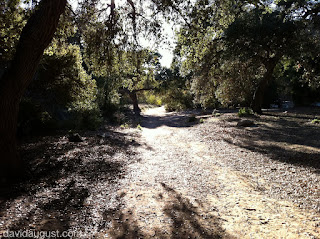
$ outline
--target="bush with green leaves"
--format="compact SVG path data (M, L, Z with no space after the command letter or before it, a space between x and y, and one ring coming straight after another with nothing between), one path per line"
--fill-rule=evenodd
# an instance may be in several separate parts
M97 102L97 88L95 80L84 70L82 63L82 59L79 46L68 44L60 44L55 40L45 52L40 64L38 71L34 80L28 89L25 97L29 102L29 107L33 104L41 112L46 112L50 117L51 121L55 123L56 128L74 128L78 129L83 128L93 129L99 126L102 120L99 108ZM24 114L26 105L21 104L20 125L25 125L32 118L41 116L41 113L32 116Z
M239 117L244 117L253 116L254 114L253 110L251 108L243 107L245 108L240 108L238 114Z
M95 108L79 110L77 110L73 111L71 117L71 121L68 121L68 128L81 129L85 129L94 130L96 129L102 124L103 120L101 113L98 107Z
M316 124L320 124L320 119L315 119L311 121L311 123Z
M193 108L193 97L191 93L187 90L183 90L178 88L172 88L167 91L165 95L163 96L162 101L165 105L165 109L168 111L180 111Z
M42 106L27 98L24 98L20 103L20 108L18 122L18 134L21 135L27 135L31 133L31 132L38 133L42 132L49 131L56 128L57 126L57 122L52 119L52 117L49 112L45 111L45 110Z
M161 106L162 104L162 100L160 96L158 95L153 91L145 91L139 94L138 95L138 100L140 103L144 103L157 106Z

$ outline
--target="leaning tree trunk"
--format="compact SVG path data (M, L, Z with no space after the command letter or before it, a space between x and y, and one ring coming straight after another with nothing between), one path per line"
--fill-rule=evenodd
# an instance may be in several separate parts
M20 172L22 168L22 163L18 155L16 138L18 111L19 113L19 104L25 90L33 78L40 60L46 47L50 44L58 24L60 16L64 11L66 6L67 0L42 0L38 9L30 18L22 31L13 61L8 71L3 76L0 81L0 167L1 179L11 178L17 176Z
M252 109L255 113L262 114L262 107L264 96L264 94L267 89L267 88L272 80L273 74L274 69L276 65L276 61L271 61L273 62L269 62L266 64L266 72L263 77L263 78L260 82L254 94L253 99L251 106Z

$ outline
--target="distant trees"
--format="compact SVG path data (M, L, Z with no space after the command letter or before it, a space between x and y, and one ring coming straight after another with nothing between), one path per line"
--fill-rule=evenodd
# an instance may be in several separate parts
M166 68L162 68L162 70L157 74L156 78L160 85L159 90L162 97L162 101L165 105L165 109L168 111L177 111L184 110L189 108L193 108L194 104L193 99L194 97L190 90L190 76L181 76L179 69L179 64L175 58L170 69Z
M139 50L137 51L128 51L123 53L120 59L119 64L119 77L122 84L120 87L120 92L128 94L133 104L133 108L136 115L140 115L141 110L139 109L137 94L138 92L154 90L159 84L155 78L156 73L160 70L160 65L159 61L160 55L157 53L152 52L148 50Z
M232 57L233 59L237 58L241 61L245 62L252 61L256 66L261 68L262 74L259 79L253 95L253 99L251 105L254 112L261 113L264 93L272 80L274 69L284 55L290 55L299 53L301 39L299 34L299 30L302 30L298 22L285 19L286 15L280 12L275 10L270 13L262 9L256 9L243 13L242 16L237 18L226 30L223 39L225 41L229 59ZM306 36L307 40L310 37Z
M193 11L199 14L189 14L190 22L180 30L179 41L182 55L184 58L182 70L193 72L194 85L199 87L194 89L199 92L201 86L212 91L202 92L207 95L202 98L213 97L207 94L213 94L222 103L237 103L250 104L255 112L260 113L265 91L274 78L274 71L277 64L281 64L281 60L284 56L295 60L296 64L304 65L306 71L309 65L305 59L317 59L319 55L319 30L315 24L319 19L319 4L312 1L255 1L238 3L236 6L229 1L219 4L200 0ZM204 17L210 15L209 19ZM317 68L313 68L312 73Z

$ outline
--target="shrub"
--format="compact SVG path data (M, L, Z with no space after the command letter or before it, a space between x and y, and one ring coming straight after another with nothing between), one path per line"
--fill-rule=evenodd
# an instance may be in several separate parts
M163 95L162 101L165 105L165 109L168 111L180 111L188 109L193 108L193 97L189 91L174 88L169 90L168 90L164 96Z
M311 121L311 123L316 124L320 124L320 120L319 119L315 119Z
M160 97L156 95L151 92L145 92L144 97L145 95L145 103L153 105L160 106L162 105L162 101Z
M20 136L24 135L28 135L32 133L32 132L41 133L57 128L57 122L53 119L51 114L44 109L41 105L37 104L33 101L31 99L25 98L21 101L20 106L18 122L18 133Z
M31 84L26 93L20 107L20 113L19 126L28 129L29 133L37 130L66 128L69 129L96 129L102 123L102 119L98 105L96 81L83 69L81 52L79 47L69 44L60 45L53 41L51 46L46 50L43 57L36 76L34 80ZM39 125L42 127L37 127Z
M101 76L100 77L94 76L95 81L96 79L97 89L97 101L99 108L100 108L103 115L108 118L112 118L114 113L115 113L120 109L121 105L120 101L122 100L118 91L118 80L116 77L108 76L109 77Z
M244 107L246 108L240 108L238 114L239 117L243 117L252 116L254 115L253 110L250 108Z
M120 127L120 128L127 129L130 127L128 123L124 123L126 124L122 124Z
M185 105L177 102L172 101L174 102L169 102L165 104L165 110L169 112L178 111L186 110L188 108Z
M78 126L78 128L83 129L95 130L96 129L102 124L103 120L101 116L100 112L98 108L94 108L96 109L86 110L82 111L84 112L80 112L81 120Z

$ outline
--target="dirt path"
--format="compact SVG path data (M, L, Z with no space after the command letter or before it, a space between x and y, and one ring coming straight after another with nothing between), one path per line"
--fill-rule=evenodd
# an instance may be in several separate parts
M204 123L188 122L190 114L166 113L162 107L147 110L141 122L142 129L106 126L99 131L82 132L84 141L79 143L69 142L65 134L31 139L23 144L21 153L28 166L29 176L23 181L11 186L0 188L0 237L10 231L69 231L75 233L70 238L198 238L320 238L320 127L306 124L311 120L302 116L285 114L255 118L256 127L248 128L235 127L238 119L235 114L224 114L219 117L203 116Z
M144 146L139 148L140 162L129 165L128 172L132 173L129 178L130 184L124 186L118 192L125 206L119 217L128 222L126 225L113 221L113 226L106 233L112 237L123 236L129 238L141 237L172 238L320 238L320 215L314 211L304 210L290 202L273 199L264 194L248 176L224 166L223 159L217 157L208 146L194 135L193 129L183 116L172 113L165 113L163 108L148 109L142 122L142 136L139 142Z

